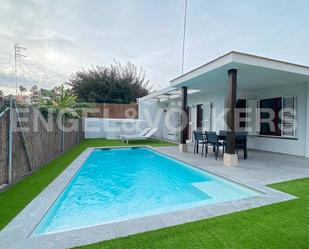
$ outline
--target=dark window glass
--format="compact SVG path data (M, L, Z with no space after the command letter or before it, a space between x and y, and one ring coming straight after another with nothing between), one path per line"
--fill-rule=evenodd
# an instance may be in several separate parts
M282 98L271 98L273 99L268 99L260 100L260 105L261 111L260 116L261 114L260 127L260 135L262 135L281 136L280 124L281 120L279 115L282 107ZM265 120L270 118L270 114L267 112L262 110L264 109L271 109L274 113L274 117L271 121L274 123L273 127L267 122L262 122L262 120Z
M197 130L202 130L203 113L203 105L201 104L199 104L195 107L197 108L196 115L197 113L196 120L196 124Z
M246 112L244 111L247 107L247 101L244 99L238 99L236 103L236 108L239 109L239 113L237 113L236 119L236 123L237 121L239 131L246 131L247 123L246 121L243 121L247 116ZM241 118L242 121L238 120L238 117Z

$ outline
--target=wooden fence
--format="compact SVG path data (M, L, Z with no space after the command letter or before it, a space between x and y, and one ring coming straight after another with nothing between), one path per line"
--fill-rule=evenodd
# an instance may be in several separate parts
M87 114L87 117L105 118L124 119L137 119L138 117L138 104L117 104L105 103L103 104L96 104L92 111Z
M62 132L55 117L49 120L50 127L48 129L44 124L44 120L39 118L39 111L31 108L29 112L25 113L19 112L19 116L22 121L18 121L17 109L12 108L11 117L10 116L10 110L4 112L0 118L0 185L9 183L9 124L11 119L12 125L12 145L11 182L13 182L28 174L54 159L61 154L80 142L84 137L82 119L68 120L65 121L65 127L71 127L70 131ZM64 135L64 144L63 142L62 135Z

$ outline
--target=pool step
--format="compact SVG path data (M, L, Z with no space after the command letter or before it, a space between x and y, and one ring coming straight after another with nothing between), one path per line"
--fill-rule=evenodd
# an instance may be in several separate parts
M204 182L200 182L192 183L193 186L197 188L201 191L205 193L212 198L221 201L230 199L231 195L231 191L234 192L229 186L221 183L222 182L210 181L206 181Z

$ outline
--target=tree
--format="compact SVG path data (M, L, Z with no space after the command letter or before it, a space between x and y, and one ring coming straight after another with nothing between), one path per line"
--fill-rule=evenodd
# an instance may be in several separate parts
M3 91L1 89L0 92L0 112L1 112L5 105L5 101L3 97L4 97Z
M75 96L71 89L66 89L62 86L58 87L56 87L52 90L46 91L48 90L45 90L39 100L39 109L44 112L45 111L51 112L55 114L61 114L67 116L75 117L79 117L79 115L76 109L77 105L76 98L77 100L77 96Z
M76 101L77 97L74 95L70 89L66 89L62 86L58 87L56 87L52 90L44 92L39 101L39 109L44 113L51 112L55 114L60 115L59 117L61 118L62 127L64 127L64 121L66 116L78 118L76 117L80 117L76 109L77 105ZM62 129L62 151L64 151L64 129Z
M83 102L112 103L129 103L136 102L136 99L147 95L150 89L149 82L145 80L145 71L141 68L137 69L135 65L129 62L123 66L119 62L115 62L115 65L111 65L110 67L102 66L94 66L90 69L77 72L71 76L67 84L72 87L72 91L76 94L78 101Z
M22 93L27 91L27 88L21 85L19 86L19 90L21 93L22 96L24 94Z
M33 104L37 104L39 100L40 94L40 89L36 86L38 85L35 85L30 88L31 96L31 101Z
M30 88L30 92L33 94L39 91L39 90L37 85L34 85Z

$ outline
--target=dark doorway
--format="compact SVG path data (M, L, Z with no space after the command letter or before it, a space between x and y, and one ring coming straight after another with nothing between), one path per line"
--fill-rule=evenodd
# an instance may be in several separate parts
M186 140L191 140L192 136L192 122L191 118L192 120L191 113L191 107L187 106L187 121L188 123L186 127Z
M203 125L202 121L203 123L203 104L199 104L195 107L197 108L196 117L196 124L197 130L202 130Z

